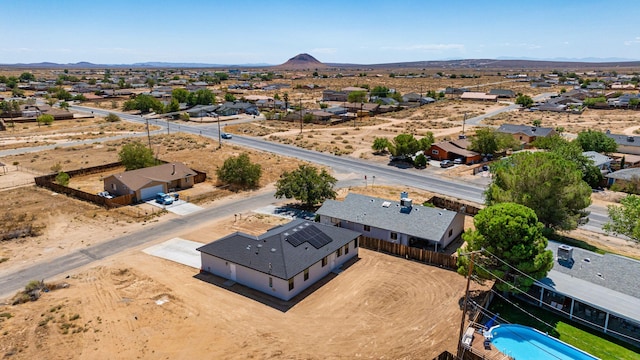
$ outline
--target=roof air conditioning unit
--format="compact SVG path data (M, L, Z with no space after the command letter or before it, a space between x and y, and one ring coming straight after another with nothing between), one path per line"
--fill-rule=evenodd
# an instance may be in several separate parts
M572 257L573 252L573 248L570 246L562 244L558 246L557 255L558 260L566 261L568 262L572 261L573 255Z

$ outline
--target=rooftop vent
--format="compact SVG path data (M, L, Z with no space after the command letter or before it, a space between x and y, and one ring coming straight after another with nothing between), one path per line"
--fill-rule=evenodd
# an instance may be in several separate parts
M389 201L385 201L381 204L383 205L381 206L386 208L390 207L391 203Z
M561 261L565 261L569 262L572 261L573 257L573 248L570 246L562 244L558 246L557 255L558 260Z
M628 142L634 142L634 137L632 136L628 136L627 139Z
M275 248L271 248L270 252L271 251L272 252L276 252L276 249Z
M531 130L533 132L537 131L536 130L536 127L532 127Z
M403 199L408 198L408 192L403 192L405 191L401 192L400 198Z
M400 204L402 207L411 208L412 206L412 199L408 198L402 198L400 202Z

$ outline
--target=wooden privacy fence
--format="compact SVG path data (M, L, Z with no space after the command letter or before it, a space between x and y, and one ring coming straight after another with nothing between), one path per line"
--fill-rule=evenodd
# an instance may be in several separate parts
M94 194L64 186L56 183L54 181L56 174L35 177L35 180L36 185L52 190L52 191L74 197L83 200L88 201L107 208L114 208L131 204L135 195L133 194L129 194L109 199Z
M448 198L436 196L433 196L428 202L438 207L453 211L458 212L464 213L465 215L474 216L481 210L481 208L470 203L465 202L455 199Z
M360 242L360 246L368 249L391 254L426 263L432 265L440 266L452 270L456 270L457 268L456 263L458 258L445 254L432 251L389 242L388 241L362 236Z

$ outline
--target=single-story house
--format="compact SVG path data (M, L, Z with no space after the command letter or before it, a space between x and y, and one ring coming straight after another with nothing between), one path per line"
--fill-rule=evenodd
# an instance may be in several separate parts
M394 201L352 193L349 193L344 201L326 200L316 213L319 217L320 223L349 229L360 232L363 236L414 247L431 248L436 251L445 247L462 234L464 225L464 214L437 208L428 207L413 204L407 193L402 193L399 201Z
M608 156L599 153L594 151L587 151L582 153L582 155L593 161L593 165L600 169L603 173L607 173L611 171L611 164L613 159Z
M500 133L504 133L512 135L516 140L524 144L529 144L539 137L548 137L556 134L556 132L553 128L549 128L532 126L523 125L507 124L502 124L496 131Z
M358 248L359 232L304 220L299 219L274 228L257 237L239 232L234 233L198 248L201 254L201 270L230 280L286 301L300 293L351 259L358 256Z
M514 98L516 95L514 91L509 89L491 89L489 93L491 95L495 95L499 97L500 98Z
M640 342L640 287L636 286L640 275L640 261L615 254L600 254L550 241L547 247L556 254L554 265L545 278L535 282L528 293L537 301L527 300L559 312L573 320L584 323L606 333L631 342Z
M472 164L480 162L482 158L481 154L467 149L470 145L469 141L465 139L456 139L458 140L447 141L443 141L432 144L428 155L435 160L454 160L459 158L463 159L463 164Z
M472 92L468 91L470 92L465 92L461 94L460 99L463 100L487 101L490 101L497 102L498 96L499 95L488 94L480 92Z
M327 89L322 92L322 101L347 101L348 95L347 93L343 91L339 91L331 90Z
M640 183L640 168L631 168L623 169L610 173L605 176L607 179L607 184L610 186L615 183L621 186L623 186L630 182Z
M183 189L192 187L194 184L194 177L197 173L180 162L175 162L125 172L111 175L103 179L104 185L104 190L114 195L119 196L130 194L135 194L135 199L138 201L146 200L154 197L156 193L173 191L175 189Z
M613 139L619 145L617 150L619 153L640 155L640 136L632 136L621 134L612 134L608 131L605 133L608 137Z

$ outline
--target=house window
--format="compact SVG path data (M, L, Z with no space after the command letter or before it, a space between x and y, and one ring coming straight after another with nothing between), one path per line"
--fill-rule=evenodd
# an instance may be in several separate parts
M339 257L342 255L342 248L338 248L336 252L336 256Z
M360 238L356 238L354 241L354 248L357 248L358 246L358 239Z
M371 230L369 225L364 225L364 231L368 232L372 231Z
M115 190L113 191L117 190L117 187L115 183L112 183L111 186L112 190Z
M345 255L349 253L349 246L348 244L344 246L344 249Z
M293 290L294 288L294 278L290 278L292 279L289 279L288 283L289 287L289 291Z
M522 140L522 136L519 136L519 140Z
M272 288L273 286L273 278L271 277L269 277L269 287Z
M449 231L449 235L447 236L451 237L453 232L453 229L450 229Z
M439 154L439 150L433 149L432 152L432 154L437 155Z
M391 232L390 235L391 240L397 240L398 236L398 234L394 232Z
M190 178L188 177L186 178L185 179L185 183L187 183L188 184L190 180Z
M328 261L328 257L326 255L322 260L322 267L325 267L327 265Z
M304 270L304 281L307 281L309 278L309 270L308 268Z

